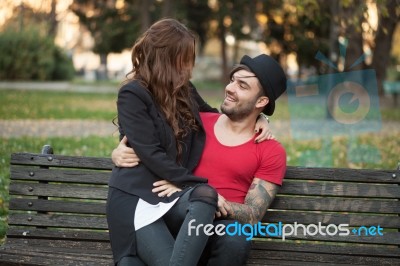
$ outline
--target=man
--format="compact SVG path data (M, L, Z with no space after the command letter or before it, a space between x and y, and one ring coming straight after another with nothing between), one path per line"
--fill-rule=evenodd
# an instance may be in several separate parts
M280 65L269 56L263 54L253 58L245 56L241 59L240 64L233 69L230 75L231 82L225 87L225 98L221 106L222 114L208 113L201 114L204 129L206 133L206 141L200 162L194 173L197 176L202 176L208 178L209 184L215 188L219 194L218 209L214 225L221 224L228 225L237 221L243 224L254 224L262 219L275 196L282 182L286 169L286 154L284 148L275 140L264 141L258 144L254 142L254 126L261 112L271 117L275 109L275 100L286 90L286 77ZM226 234L222 236L214 235L210 237L200 263L210 265L241 265L245 263L251 242L246 240L246 235L230 236ZM170 187L165 181L160 181L154 191L162 195L170 194L179 189L172 185ZM114 150L113 159L118 165L124 162L117 156Z

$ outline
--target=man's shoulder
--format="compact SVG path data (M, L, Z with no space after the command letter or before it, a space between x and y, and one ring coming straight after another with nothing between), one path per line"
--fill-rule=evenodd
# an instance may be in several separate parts
M286 154L286 152L284 146L278 141L274 139L270 139L272 140L266 140L254 145L259 145L262 150L262 152L264 152L276 154Z

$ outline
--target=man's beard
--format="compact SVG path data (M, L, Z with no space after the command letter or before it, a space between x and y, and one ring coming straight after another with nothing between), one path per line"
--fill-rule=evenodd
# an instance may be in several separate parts
M234 121L238 121L242 120L247 117L254 111L254 107L257 100L256 98L255 100L247 103L243 105L237 105L233 107L228 107L226 106L222 103L220 108L222 113L228 116L230 120Z

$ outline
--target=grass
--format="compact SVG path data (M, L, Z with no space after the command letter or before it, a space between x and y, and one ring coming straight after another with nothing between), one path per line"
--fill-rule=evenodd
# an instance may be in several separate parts
M85 119L106 120L110 121L116 114L116 94L101 94L87 93L65 92L37 91L13 90L0 90L0 119L10 120L13 119Z

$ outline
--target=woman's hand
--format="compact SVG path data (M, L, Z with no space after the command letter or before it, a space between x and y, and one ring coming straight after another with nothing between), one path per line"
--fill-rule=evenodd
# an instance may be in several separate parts
M154 183L153 184L154 188L152 190L153 193L158 193L159 198L160 197L164 197L166 196L168 197L172 195L174 193L182 190L168 181L166 180L161 180Z
M138 165L140 161L139 157L136 154L133 149L134 148L127 147L126 143L127 144L128 140L126 136L125 135L119 144L116 149L113 150L111 155L113 163L118 167L134 167Z
M229 203L224 197L219 194L218 195L218 207L216 211L215 216L217 218L226 218L231 214L231 210L232 210L230 205L229 204Z
M275 138L271 131L270 130L269 126L269 122L265 115L260 115L256 123L255 129L255 133L261 132L260 133L256 138L254 142L259 143L266 140L275 139Z

